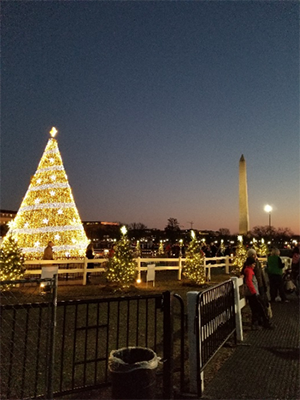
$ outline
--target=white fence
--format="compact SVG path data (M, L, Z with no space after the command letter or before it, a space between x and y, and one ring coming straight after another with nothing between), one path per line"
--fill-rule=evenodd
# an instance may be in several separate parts
M90 259L75 260L40 260L26 261L25 264L26 270L25 275L41 275L43 267L58 265L58 274L82 274L83 278L83 285L86 285L86 273L97 273L105 272L105 263L109 260L106 258ZM137 266L137 280L141 282L141 276L142 272L147 272L147 264L155 264L155 271L162 271L173 270L178 271L178 280L181 280L183 267L186 259L181 257L177 258L145 258L139 257L134 259ZM218 267L225 267L225 271L228 275L230 271L231 261L227 255L226 257L221 257L207 258L204 260L207 273L207 280L211 280L211 268ZM90 269L87 268L88 264L94 264L94 268ZM34 266L38 267L35 269L31 268ZM212 261L216 264L211 264Z
M89 259L85 258L80 260L34 260L25 262L25 267L28 266L24 275L42 275L42 267L57 265L58 267L58 274L82 274L83 277L82 284L86 286L87 273L102 273L106 271L105 264L108 260L107 258L103 258ZM186 259L181 257L177 258L143 258L139 257L134 259L137 265L137 279L141 281L141 272L147 272L147 264L155 264L155 271L178 270L178 280L182 279L182 273ZM228 256L219 257L205 258L204 264L205 263L207 279L209 282L211 279L211 268L224 267L226 275L230 273L230 268L233 264L233 258ZM284 263L286 268L290 266L291 260L289 257L281 257ZM266 258L259 258L262 264L266 264ZM88 264L94 264L94 269L89 269L87 268ZM28 268L36 265L36 269Z

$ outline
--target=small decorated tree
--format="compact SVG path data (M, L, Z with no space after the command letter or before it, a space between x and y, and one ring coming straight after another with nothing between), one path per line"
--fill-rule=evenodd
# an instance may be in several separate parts
M136 248L135 251L136 257L140 257L141 255L141 251L140 242L141 241L137 240Z
M253 239L253 248L258 256L259 253L259 245L256 239L254 237Z
M117 284L121 288L125 288L130 286L130 283L134 282L136 275L136 265L134 261L129 239L128 239L126 235L127 231L125 225L121 229L122 235L121 239L117 242L114 248L114 253L109 259L107 266L106 280L110 283Z
M160 240L159 248L158 251L158 255L164 255L164 246L162 240Z
M191 230L192 239L187 249L186 254L186 260L185 265L183 271L184 275L193 283L199 285L203 285L206 281L206 273L205 269L204 256L198 243L197 242L195 233Z
M218 252L220 255L224 255L225 249L224 241L222 238L220 244L218 251Z
M24 264L24 257L17 245L16 241L12 235L7 235L5 242L4 240L0 249L0 281L12 281L20 279L23 277L25 271ZM4 289L8 289L13 285L5 285Z
M269 250L267 245L264 240L265 239L261 239L261 243L258 250L258 254L262 257L267 257L268 253Z
M243 243L243 238L242 236L238 236L238 244L237 246L235 255L234 260L232 265L237 273L240 273L246 260L247 256L247 251L245 246Z

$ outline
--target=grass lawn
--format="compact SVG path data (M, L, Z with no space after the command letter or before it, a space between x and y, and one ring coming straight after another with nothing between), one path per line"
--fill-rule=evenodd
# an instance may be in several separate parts
M80 299L106 297L111 296L137 295L157 293L161 293L164 291L172 291L180 295L185 303L186 299L186 293L190 291L202 291L210 287L230 279L230 275L225 274L224 268L212 268L212 272L211 281L201 286L191 284L188 280L183 277L181 280L178 280L178 271L157 271L155 278L156 278L154 287L152 282L146 283L145 280L145 273L142 273L142 283L139 284L135 283L128 288L123 290L119 290L106 284L103 274L93 275L91 277L91 284L84 286L82 284L82 278L69 278L68 281L59 279L58 292L58 300Z

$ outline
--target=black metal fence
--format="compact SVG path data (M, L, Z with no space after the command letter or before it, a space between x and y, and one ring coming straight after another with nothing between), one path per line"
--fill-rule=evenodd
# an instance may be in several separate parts
M9 304L6 300L1 306L1 325L3 329L1 337L1 371L2 381L1 385L2 399L25 398L51 398L111 385L108 372L108 361L110 352L121 347L136 346L152 348L162 360L159 372L161 377L159 390L162 398L172 398L173 384L173 373L179 372L181 385L184 380L184 331L181 319L184 317L183 303L180 296L165 292L157 295L151 295L58 302L55 308L56 301L51 298L50 302L19 304ZM180 331L180 347L179 362L174 363L173 348L173 330ZM173 316L174 300L179 306L178 319Z
M235 309L233 282L230 280L199 293L197 300L195 326L197 338L196 337L197 349L197 380L198 394L201 398L202 392L202 384L201 373L208 363L229 338L234 334L236 343Z
M1 316L1 354L1 365L0 369L1 381L1 399L22 399L28 397L36 397L43 392L47 398L52 398L53 347L54 347L56 295L57 282L56 277L51 279L36 279L0 282L1 304L0 308ZM32 301L38 297L44 299L46 295L48 303L36 303ZM47 295L40 285L47 285Z

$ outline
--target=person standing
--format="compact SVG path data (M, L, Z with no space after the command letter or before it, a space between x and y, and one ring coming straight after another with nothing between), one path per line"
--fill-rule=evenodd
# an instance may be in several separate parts
M274 329L274 326L270 323L266 308L262 299L259 293L258 283L255 275L254 270L256 266L256 260L252 257L248 257L246 261L243 269L245 288L245 295L251 309L252 317L252 329L254 330L263 328L268 329Z
M297 277L299 276L300 270L300 256L299 247L296 246L293 250L292 255L291 265L292 275L293 280L296 281Z
M90 243L87 248L86 253L86 257L89 259L94 259L94 250L93 245L94 244ZM87 279L86 283L89 284L91 283L90 278L91 272L88 272L87 275ZM94 264L92 263L88 263L87 268L88 269L92 269L94 268Z
M279 258L280 253L279 249L273 247L271 254L268 258L266 271L268 275L269 279L270 287L270 293L271 301L274 302L278 294L279 294L282 302L288 302L285 294L283 281L282 279L283 269L284 265L280 257Z
M256 265L255 266L254 270L255 276L257 280L259 293L263 300L266 301L267 299L267 285L264 274L262 269L261 264L258 259L256 251L253 249L249 249L247 253L247 257L253 257L255 260Z
M52 260L54 259L53 254L53 249L54 243L51 241L49 241L47 246L44 251L43 258L43 260Z

